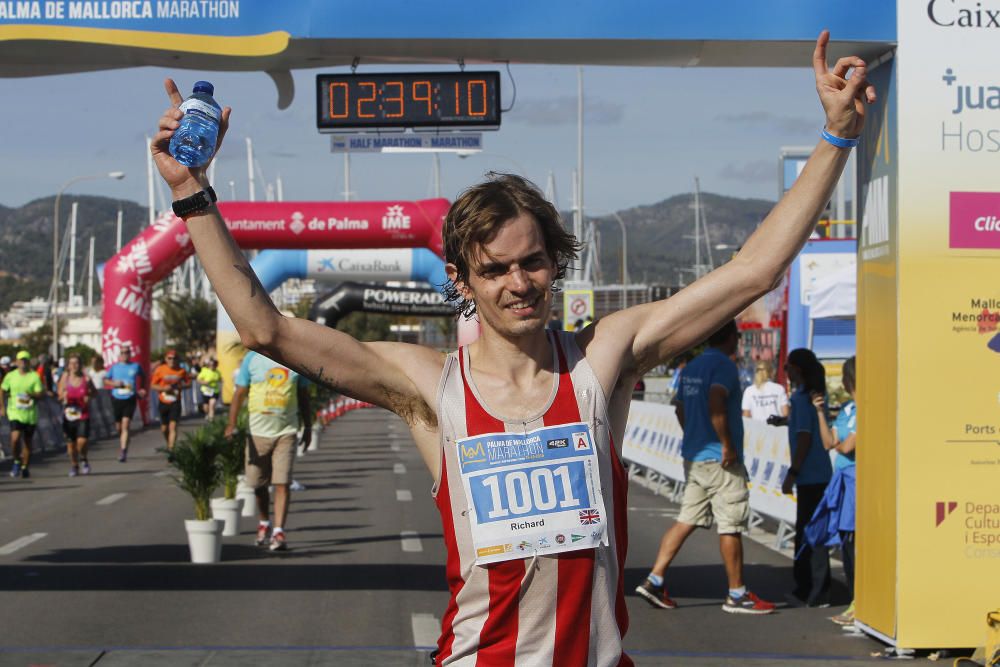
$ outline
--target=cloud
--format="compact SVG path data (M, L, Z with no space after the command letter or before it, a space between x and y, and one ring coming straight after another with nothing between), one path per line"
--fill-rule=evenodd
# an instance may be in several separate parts
M719 173L720 177L724 179L750 184L758 184L770 182L775 182L777 175L775 161L771 160L758 160L749 162L727 164Z
M717 115L716 120L724 123L751 126L753 127L769 129L782 134L808 134L816 132L816 120L812 118L785 116L766 111L747 111L747 112Z
M517 103L507 117L510 121L532 126L547 126L569 124L575 124L577 119L577 98L573 96L561 96L561 97L529 99ZM623 104L599 98L585 97L584 104L584 120L585 124L604 125L613 125L622 122L625 108Z

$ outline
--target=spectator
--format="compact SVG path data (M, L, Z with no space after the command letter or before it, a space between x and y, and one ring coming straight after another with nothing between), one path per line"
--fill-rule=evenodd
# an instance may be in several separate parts
M770 614L776 606L759 598L746 587L743 580L743 556L741 534L747 530L750 511L746 469L743 464L743 429L740 411L740 390L737 367L731 359L739 344L739 332L733 320L710 336L707 349L687 366L682 379L681 396L676 402L678 418L684 430L682 449L686 484L679 517L663 537L653 568L645 581L635 591L655 607L670 609L677 606L668 594L663 581L666 570L688 537L699 527L709 528L715 520L729 589L722 607L725 612L743 614Z
M782 493L791 494L794 486L797 498L794 549L796 556L793 568L795 587L792 593L794 599L811 607L829 607L830 579L829 551L825 546L811 547L805 539L805 529L822 498L832 475L830 459L822 443L819 422L813 400L826 397L825 371L811 350L800 348L790 352L786 366L786 372L796 391L792 394L788 427L791 465L787 471L782 487Z
M855 357L851 356L842 366L842 383L851 399L842 406L831 428L827 423L825 404L819 396L814 399L824 449L837 451L834 463L834 474L820 506L813 515L807 536L811 545L840 546L846 581L852 594L852 601L844 613L834 616L831 620L842 625L853 625L854 619L855 543L855 491L856 483L855 462L857 413L855 400L856 392Z
M563 328L563 323L558 314L554 312L550 315L550 317L548 324L548 329L556 331L561 331Z
M742 416L765 422L774 415L785 418L789 413L788 396L784 387L772 381L773 375L773 368L770 362L761 360L756 362L753 383L744 391L742 401Z
M10 356L5 355L0 358L0 382L2 382L4 376L13 369L12 365L12 361Z
M33 436L38 422L37 400L46 396L40 375L31 371L29 366L31 357L27 351L21 350L16 355L16 368L5 375L0 385L0 417L6 416L9 421L11 430L11 450L14 461L10 477L30 478L29 466Z
M68 356L66 372L62 374L58 383L58 397L63 406L63 417L62 426L66 441L71 464L69 477L75 477L81 472L87 476L91 471L87 456L87 448L90 430L90 417L89 404L95 390L88 377L84 374L79 354L73 353Z
M104 386L104 380L107 373L103 358L99 353L92 358L90 369L87 370L87 375L95 389L100 391Z

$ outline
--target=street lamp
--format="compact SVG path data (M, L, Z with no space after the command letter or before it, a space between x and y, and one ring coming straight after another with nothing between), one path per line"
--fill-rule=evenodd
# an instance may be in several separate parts
M58 359L58 314L57 310L59 291L58 287L61 276L61 268L59 260L59 209L62 193L71 185L82 180L94 180L106 178L120 180L126 176L124 171L113 171L101 174L84 175L72 178L63 184L58 191L54 202L53 231L53 253L52 284L50 290L50 299L52 318L52 359Z

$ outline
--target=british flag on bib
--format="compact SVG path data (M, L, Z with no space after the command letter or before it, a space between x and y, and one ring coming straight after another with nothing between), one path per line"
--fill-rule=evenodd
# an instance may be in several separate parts
M579 517L581 525L590 525L600 523L600 514L598 510L592 509L588 509L586 510L579 511Z

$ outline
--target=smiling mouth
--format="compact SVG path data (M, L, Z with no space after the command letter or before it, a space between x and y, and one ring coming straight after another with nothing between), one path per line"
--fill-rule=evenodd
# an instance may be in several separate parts
M541 295L537 295L530 299L524 299L507 304L504 308L515 310L525 310L537 306L541 299Z

